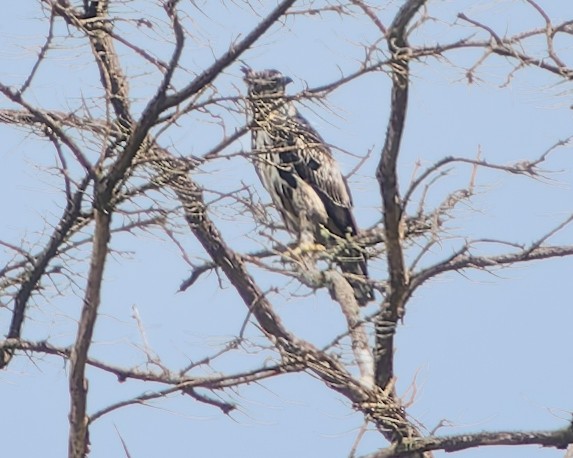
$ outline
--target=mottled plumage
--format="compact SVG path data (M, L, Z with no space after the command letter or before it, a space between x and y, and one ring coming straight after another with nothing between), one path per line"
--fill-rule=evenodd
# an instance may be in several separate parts
M288 230L297 236L301 245L316 243L332 246L336 237L325 235L324 228L339 239L357 235L357 229L352 213L352 201L347 184L327 144L285 96L285 88L292 80L274 69L255 72L248 68L243 68L248 89L248 98L251 115L252 146L254 161L258 174L264 186L270 194L274 204L280 213ZM356 300L362 305L373 299L373 290L367 283L367 270L365 257L359 249L348 246L342 250L338 262L354 289Z

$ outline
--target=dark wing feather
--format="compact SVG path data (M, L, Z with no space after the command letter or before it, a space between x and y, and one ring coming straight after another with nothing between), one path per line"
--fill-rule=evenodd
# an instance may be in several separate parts
M357 227L352 212L352 201L349 188L336 163L328 146L321 137L298 111L292 119L293 124L289 130L292 134L289 144L296 147L293 151L288 153L284 160L293 164L296 172L302 179L312 187L319 196L325 207L328 216L327 229L332 233L340 237L345 237L348 233L352 236L357 235ZM339 264L343 272L350 274L348 280L353 287L356 299L360 305L365 305L375 297L371 286L364 282L368 275L366 260L362 252L349 246L340 253Z
M303 117L298 113L293 119L294 126L289 130L292 134L291 144L299 146L294 159L292 153L288 158L293 162L297 174L316 191L326 208L329 217L328 229L336 235L342 237L346 234L356 235L356 225L351 210L352 202L348 186L333 158L330 150L321 137Z

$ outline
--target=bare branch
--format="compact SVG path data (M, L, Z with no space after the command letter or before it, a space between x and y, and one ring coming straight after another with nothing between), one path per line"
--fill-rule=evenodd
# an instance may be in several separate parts
M22 326L25 316L26 306L31 295L36 288L48 265L57 254L62 244L67 238L80 217L81 204L84 197L86 188L91 181L91 177L86 177L79 186L72 199L68 201L62 217L59 223L55 228L46 247L42 253L35 258L32 264L32 268L27 275L26 280L22 283L14 301L14 308L11 322L7 338L16 338L20 337ZM0 368L5 367L9 362L13 354L10 352L0 352Z
M85 373L88 351L92 342L93 331L97 317L100 298L104 267L108 251L108 243L110 239L110 231L111 215L105 202L101 202L99 208L95 207L95 233L90 268L84 301L76 339L70 355L70 375L69 380L70 402L70 410L69 421L70 425L69 440L69 458L83 458L88 454L89 441L87 427L88 423L86 409L88 387ZM96 203L101 198L101 194L96 194Z
M384 37L387 33L387 30L375 13L371 7L361 0L351 0L351 3L357 6L369 17L379 30Z
M573 246L558 246L540 247L535 243L530 247L519 251L515 253L506 254L495 256L473 256L469 254L465 254L470 248L466 245L449 258L442 262L421 271L412 276L411 286L412 290L416 289L429 279L443 273L451 271L458 271L466 269L476 269L504 267L513 265L517 263L528 262L536 260L569 256L573 255Z
M364 324L360 317L359 306L355 299L353 289L349 282L338 272L334 270L330 270L325 273L326 280L332 292L333 298L340 304L343 314L346 319L352 344L352 348L360 374L360 383L367 389L373 389L374 385L374 361Z
M408 102L410 49L407 41L406 28L417 12L424 4L425 0L408 0L399 10L387 33L388 48L392 54L392 81L391 110L386 133L386 138L376 173L383 202L386 255L389 276L388 289L376 326L375 373L375 382L378 387L392 395L394 374L393 365L394 350L393 345L393 338L397 321L404 315L404 308L409 295L409 275L405 268L402 246L404 232L403 211L399 190L397 171L397 163L405 121ZM402 437L413 437L420 436L419 430L407 420L400 428L386 432L385 435L391 442L400 441ZM412 457L424 456L419 454L411 454Z
M213 64L196 78L187 86L180 91L166 98L163 109L169 108L183 102L186 99L197 93L213 81L219 73L236 60L245 51L253 44L294 4L296 0L284 0L278 4L276 8L269 13L258 26L253 29L247 36L237 44L233 46Z
M61 127L56 120L51 119L49 115L35 108L24 100L20 95L21 94L15 92L8 87L0 83L0 92L4 94L8 99L24 108L32 115L43 124L42 128L51 130L53 135L57 136L60 141L67 146L81 166L85 169L87 173L93 176L94 173L92 165L85 156L80 148L69 136L65 134Z
M408 274L405 269L402 249L403 229L403 212L399 191L397 173L397 162L405 120L408 101L409 67L410 51L406 36L406 26L425 2L421 0L409 0L401 8L390 27L388 34L388 45L392 55L393 82L391 100L391 111L387 129L385 142L376 172L383 201L386 253L389 276L389 290L384 302L381 320L386 323L391 322L395 323L403 316L405 302L408 297ZM376 350L376 383L384 389L393 377L393 333L377 333Z
M49 27L45 43L41 48L36 61L34 65L27 78L18 91L18 96L22 96L29 87L46 55L50 47L51 43L53 39L53 32L55 15L52 13L50 16L49 23Z
M453 436L405 439L404 442L365 456L362 458L390 458L408 456L413 452L420 452L436 450L443 450L447 452L454 452L483 446L516 445L538 445L560 449L565 449L573 440L573 429L571 425L565 428L551 431L507 432L486 432Z

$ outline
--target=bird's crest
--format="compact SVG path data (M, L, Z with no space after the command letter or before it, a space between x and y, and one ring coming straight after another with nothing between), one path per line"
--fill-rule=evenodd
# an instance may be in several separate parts
M247 66L242 66L241 70L245 75L244 80L247 84L249 88L249 94L261 96L270 95L283 95L285 91L286 85L292 82L291 78L283 75L281 72L275 69L268 69L260 71L255 71Z

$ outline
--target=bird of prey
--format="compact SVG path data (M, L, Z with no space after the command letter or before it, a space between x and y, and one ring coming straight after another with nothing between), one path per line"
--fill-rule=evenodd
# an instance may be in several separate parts
M332 246L339 242L343 248L336 260L353 288L356 301L362 306L374 298L373 289L368 283L366 259L362 250L347 241L358 233L352 211L352 200L348 186L328 146L318 133L298 111L292 101L285 96L285 87L293 80L276 70L255 71L243 66L244 79L248 87L248 102L251 118L252 148L254 163L262 183L271 196L274 205L280 213L288 231L296 235L301 249L317 243L327 246Z

